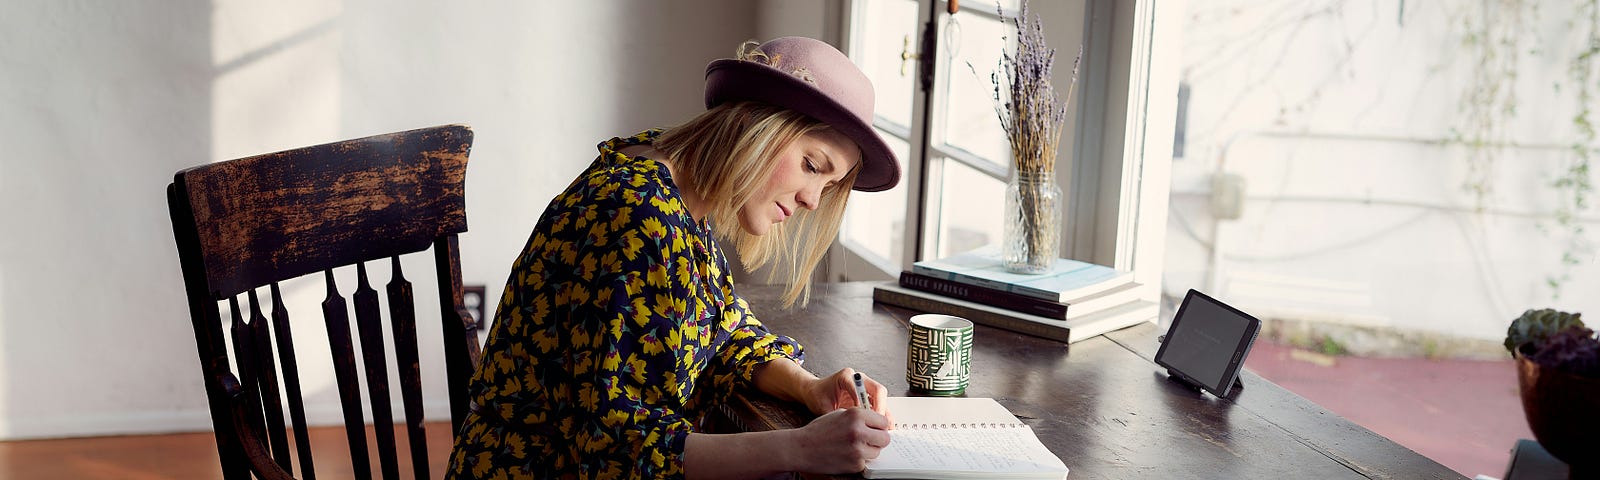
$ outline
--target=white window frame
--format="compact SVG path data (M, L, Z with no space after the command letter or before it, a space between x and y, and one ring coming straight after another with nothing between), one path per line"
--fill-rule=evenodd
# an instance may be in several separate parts
M1065 91L1072 55L1074 35L1084 44L1085 61L1069 114L1068 133L1059 146L1058 182L1069 197L1063 235L1064 256L1133 271L1151 301L1159 299L1174 133L1181 20L1184 0L1116 0L1030 1L1030 9L1044 19L1049 40L1057 50L1057 88ZM933 124L908 132L912 151L902 189L907 198L904 243L906 254L901 265L885 265L846 242L837 242L830 260L832 280L889 280L917 260L932 256L941 184L942 158L928 162L931 153L960 160L969 153L944 148L934 141L942 137L942 110L941 101L930 101L926 91L915 95L912 116ZM842 0L840 42L851 56L860 51L852 24L861 3L875 0ZM938 29L946 25L945 0L920 0L919 33L931 23ZM949 64L936 62L933 92L941 95L948 89ZM1005 172L995 172L992 163L977 158L961 162L1004 180ZM956 19L980 9L992 10L994 5L969 0ZM920 52L923 58L940 58Z

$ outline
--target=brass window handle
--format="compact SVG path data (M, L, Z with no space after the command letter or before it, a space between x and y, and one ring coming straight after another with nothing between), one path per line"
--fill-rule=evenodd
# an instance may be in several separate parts
M905 77L908 73L908 66L912 60L919 60L921 55L911 52L911 39L910 35L905 35L902 50L900 57L902 61L900 70L900 74Z

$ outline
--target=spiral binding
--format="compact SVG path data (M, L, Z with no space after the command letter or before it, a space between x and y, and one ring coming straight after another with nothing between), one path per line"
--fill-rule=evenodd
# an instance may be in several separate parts
M895 428L899 429L918 430L951 429L972 429L995 428L1009 428L1026 427L1026 424L1018 423L984 422L954 422L952 423L930 423L908 424L896 424Z

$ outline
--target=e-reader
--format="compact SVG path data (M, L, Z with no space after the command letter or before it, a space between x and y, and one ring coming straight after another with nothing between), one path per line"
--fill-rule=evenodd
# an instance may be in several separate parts
M1155 357L1155 363L1166 368L1172 379L1210 393L1218 397L1226 397L1234 386L1243 387L1238 380L1239 372L1260 329L1261 322L1254 317L1198 291L1190 289L1174 317Z

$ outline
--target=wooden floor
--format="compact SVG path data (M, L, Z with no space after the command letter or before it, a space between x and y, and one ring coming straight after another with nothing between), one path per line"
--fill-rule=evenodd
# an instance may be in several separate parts
M0 479L120 479L131 480L220 478L221 474L214 436L209 432L195 433L0 442ZM317 479L354 479L350 464L348 446L341 426L311 429L312 456ZM449 422L426 423L429 465L433 478L442 478L452 439ZM397 434L402 478L410 478L410 461L403 430ZM369 446L374 445L372 430L368 429ZM377 458L375 447L370 458ZM374 478L381 478L377 471Z

